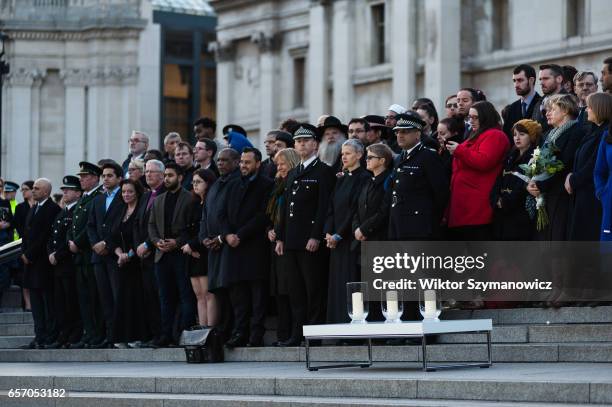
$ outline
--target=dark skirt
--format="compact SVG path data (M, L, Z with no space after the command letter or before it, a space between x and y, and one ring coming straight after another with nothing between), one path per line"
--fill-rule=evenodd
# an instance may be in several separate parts
M139 261L132 261L118 269L119 276L117 298L113 322L113 342L119 343L136 341L138 340L142 341L150 339L150 333L147 328L145 315L142 278Z
M200 253L201 255L199 259L197 259L191 256L185 256L187 264L186 263L188 275L191 279L191 277L200 277L208 275L208 264L207 251L204 251L204 253Z

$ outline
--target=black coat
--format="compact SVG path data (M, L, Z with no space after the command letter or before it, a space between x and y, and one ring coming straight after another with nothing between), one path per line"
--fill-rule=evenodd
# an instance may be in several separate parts
M106 208L106 193L100 193L94 198L88 220L87 228L87 232L90 244L92 247L99 242L105 241L108 253L107 257L115 258L113 242L111 238L112 234L112 230L116 223L121 222L121 214L123 213L125 205L121 195L121 189L115 195L107 211ZM93 251L92 254L92 264L100 263L103 259Z
M531 240L534 232L535 224L535 219L531 219L526 209L526 201L528 194L526 189L527 183L518 177L512 174L512 172L524 173L519 167L519 165L528 163L532 155L534 148L530 148L523 155L519 157L519 149L512 149L505 161L503 173L497 179L492 189L490 197L491 205L494 210L493 220L494 236L496 240L515 241ZM498 207L497 202L501 198L501 208Z
M574 160L574 167L569 181L573 192L570 198L570 207L568 225L568 240L577 241L598 241L600 237L600 230L602 218L602 209L601 202L596 198L593 173L602 135L608 127L608 122L604 122L601 126L592 126L593 131L583 139L582 143L577 149Z
M352 230L354 231L359 228L368 241L382 241L386 240L388 225L388 213L380 209L384 200L386 191L390 185L389 178L392 171L389 169L376 176L369 175L369 179L363 184L358 194L357 203L357 207L353 217ZM353 247L357 246L359 242L354 239Z
M64 208L58 213L53 222L53 229L47 245L47 251L49 255L55 252L55 258L58 264L54 266L55 273L59 275L73 273L75 269L74 265L72 252L70 252L68 244L67 234L71 227L74 209L76 205L73 205L70 209Z
M536 239L547 241L562 241L566 240L567 234L567 225L569 209L569 195L566 191L564 185L567 174L573 171L575 154L585 134L583 126L579 123L575 123L556 139L555 145L559 151L557 154L558 159L564 163L564 169L545 181L537 181L536 183L540 191L545 194L545 206L550 223L543 231L537 232ZM544 139L544 144L550 136L550 131Z
M202 241L207 238L215 238L222 235L222 225L220 221L220 215L226 204L227 190L228 184L234 179L240 176L240 171L237 169L232 172L221 177L211 186L207 193L200 224L199 239ZM210 250L208 253L208 268L209 290L214 291L215 289L223 287L221 277L221 249L217 250Z
M227 201L220 214L220 220L223 236L230 234L236 234L240 240L239 246L233 248L225 243L221 250L221 285L226 286L237 282L267 279L269 275L269 246L266 231L269 219L266 213L266 208L273 184L272 180L258 173L253 180L248 177L237 177L227 185Z
M349 319L345 309L346 282L358 281L359 272L357 266L357 250L351 250L353 238L352 221L356 209L358 194L363 184L368 181L369 173L360 166L350 174L347 170L337 181L330 201L327 219L324 232L333 235L338 234L342 238L334 249L330 249L330 265L328 287L327 321L331 323L345 322Z
M326 220L329 201L335 182L335 176L330 167L317 158L300 173L297 166L288 173L284 204L281 210L279 222L275 229L278 241L284 242L284 250L305 250L308 240L312 238L320 241L324 239L323 228Z
M61 209L50 197L36 212L36 205L30 209L26 218L22 247L23 253L30 263L24 268L23 288L43 288L51 283L53 277L47 253L47 243L51 234L54 220L56 216Z
M534 96L527 108L527 112L526 116L523 116L522 109L522 101L519 99L508 105L502 110L503 130L509 138L512 146L514 144L513 139L512 128L517 121L524 119L530 119L535 120L536 107L538 107L542 98L536 91Z
M413 149L408 157L402 158L402 154L397 157L392 176L391 187L388 189L383 207L389 214L388 240L395 240L432 239L438 237L440 232L440 224L443 212L448 202L450 178L447 171L437 153L420 144Z
M273 180L276 176L277 168L275 164L271 158L267 158L266 160L262 161L261 165L260 172L264 176Z

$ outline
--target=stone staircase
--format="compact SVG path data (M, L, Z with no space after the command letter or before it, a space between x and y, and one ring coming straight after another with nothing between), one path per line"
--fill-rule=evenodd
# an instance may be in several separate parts
M0 405L107 406L352 406L528 406L612 404L612 306L592 307L572 307L557 309L508 309L446 312L442 319L492 318L494 322L493 336L493 367L489 369L465 369L424 373L420 369L420 346L373 346L374 366L368 369L339 369L315 372L305 371L305 348L240 348L226 352L226 361L233 363L197 365L186 364L183 349L19 350L14 347L30 341L33 330L31 314L20 312L0 312ZM482 361L487 357L484 335L455 334L439 336L437 343L428 348L428 357L433 362ZM311 349L314 361L357 361L368 357L365 346L323 346ZM9 399L6 392L12 388L65 388L71 397L54 399Z

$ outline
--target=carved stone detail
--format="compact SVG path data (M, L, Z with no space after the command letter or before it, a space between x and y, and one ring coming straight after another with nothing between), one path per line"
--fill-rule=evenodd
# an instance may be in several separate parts
M7 78L7 82L12 86L24 86L29 87L36 86L40 86L46 73L41 70L36 68L32 69L22 67L14 69L8 74Z
M208 49L211 53L212 51L215 55L216 62L225 62L232 61L234 57L235 53L235 46L233 41L214 41L209 44Z
M258 45L260 52L273 52L277 50L280 46L280 42L281 38L277 33L270 33L259 31L251 35L250 41L257 45Z

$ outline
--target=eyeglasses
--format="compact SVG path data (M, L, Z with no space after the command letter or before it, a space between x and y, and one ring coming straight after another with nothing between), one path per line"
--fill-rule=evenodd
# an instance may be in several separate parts
M458 108L458 104L456 103L448 103L447 105L446 103L446 108L449 109L454 109Z
M475 115L468 115L468 119L473 121L477 121L479 120L479 116Z
M367 161L369 161L373 159L381 159L382 157L375 156L371 155L368 155L366 158Z
M387 120L395 120L396 118L396 116L386 115L388 116L383 117Z
M193 180L192 183L192 185L197 185L202 184L205 182L201 180Z

